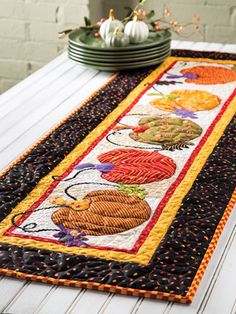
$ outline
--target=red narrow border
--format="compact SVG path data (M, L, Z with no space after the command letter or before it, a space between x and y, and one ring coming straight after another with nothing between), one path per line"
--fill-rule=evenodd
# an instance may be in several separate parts
M115 121L97 138L96 139L85 152L78 157L75 162L71 164L69 168L60 176L57 178L62 179L63 179L67 176L68 176L75 166L77 164L97 145L97 143L101 141L118 122L119 121L132 109L139 100L154 83L161 79L161 77L173 67L178 61L176 60L151 83L147 85L147 86L135 99L131 104L119 117L116 121ZM60 182L59 180L53 182L44 194L30 207L28 211L33 211L50 195L53 190ZM29 213L24 215L24 217L19 218L17 222L19 223L17 224L21 224L33 213ZM9 236L8 232L12 232L15 228L14 226L10 228L4 234Z
M166 292L146 290L139 289L127 288L119 286L113 286L108 284L104 284L93 282L79 281L67 279L56 279L52 277L42 276L29 274L21 272L17 270L12 270L0 268L0 274L5 275L16 278L27 279L34 281L42 282L48 284L61 285L71 287L84 288L84 289L88 288L94 290L106 292L118 293L124 295L128 295L138 297L142 297L154 299L158 299L167 301L178 302L186 304L190 304L196 292L198 286L206 268L210 260L212 254L217 244L219 238L232 210L235 203L235 199L236 195L233 194L226 208L227 214L226 220L223 216L217 227L215 232L216 238L212 240L204 257L204 259L207 255L202 272L201 273L196 280L196 285L195 283L194 288L189 294L190 288L186 295L173 294ZM220 225L220 232L217 230ZM213 248L210 247L212 243Z
M137 252L142 245L146 239L149 233L155 225L161 214L165 206L169 200L174 191L182 181L184 178L186 173L192 164L195 158L201 149L212 132L216 124L220 119L229 104L236 94L236 90L229 96L229 97L212 123L209 127L197 146L192 153L178 176L169 188L156 208L151 220L143 230L134 245L132 249L123 249L113 248L106 246L90 246L86 249L92 249L109 250L121 252L125 252L129 254L133 254ZM75 165L87 155L109 132L113 128L135 105L139 100L157 81L161 79L163 75L167 72L175 65L177 61L174 61L170 66L151 83L140 93L126 110L121 114L117 120L110 125L93 143L59 178L62 179L69 175L73 169ZM20 218L17 222L19 225L23 223L42 202L50 195L53 190L60 182L59 180L53 182L47 190L31 207L28 211L31 211L31 213L26 214ZM35 236L16 234L11 234L16 228L13 226L7 230L4 235L22 238L38 240L44 242L55 243L64 247L62 243L56 240L51 239L47 239Z

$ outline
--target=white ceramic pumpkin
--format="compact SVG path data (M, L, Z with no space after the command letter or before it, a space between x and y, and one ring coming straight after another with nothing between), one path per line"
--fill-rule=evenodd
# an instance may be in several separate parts
M128 35L130 39L130 43L135 43L133 44L140 43L146 41L149 35L149 29L146 23L141 20L139 15L136 11L133 20L128 22L125 27L125 29L124 31L126 35Z
M114 47L124 47L128 45L129 43L129 36L120 31L118 27L117 27L114 32L108 34L106 37L105 41L107 46Z
M124 30L124 26L122 22L114 18L114 12L112 8L109 13L109 18L104 22L102 24L99 31L101 36L103 40L105 40L107 35L112 32L118 27L119 30L122 31Z

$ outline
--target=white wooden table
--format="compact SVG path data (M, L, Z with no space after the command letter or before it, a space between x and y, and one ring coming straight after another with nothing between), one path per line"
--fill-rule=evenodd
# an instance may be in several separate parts
M156 314L160 313L183 314L203 313L210 314L236 314L236 215L236 210L234 210L223 232L214 255L208 267L192 304L184 305L131 297L67 287L59 287L38 283L4 277L0 277L0 313L23 314L37 313L44 314L62 314L67 313L90 314L104 313L121 314ZM66 53L63 54L23 81L0 96L0 171L7 167L16 157L20 155L37 140L82 102L94 91L104 84L112 74L89 69L79 65L67 59ZM236 45L229 45L173 41L172 47L197 50L211 50L229 52L236 52Z

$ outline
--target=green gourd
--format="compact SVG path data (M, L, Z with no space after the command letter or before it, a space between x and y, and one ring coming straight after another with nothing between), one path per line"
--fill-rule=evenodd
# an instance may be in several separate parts
M149 29L146 23L142 21L140 16L137 11L133 13L135 14L133 20L128 22L125 26L125 31L124 29L125 34L129 36L130 40L130 43L135 43L133 44L140 43L146 41L149 35Z
M128 36L120 31L119 30L118 26L113 33L109 33L106 37L105 41L107 46L114 47L124 47L128 45L129 43L129 36Z
M111 9L109 13L109 17L106 21L102 23L99 30L101 38L104 40L105 40L107 35L112 32L118 27L119 30L122 31L123 31L124 27L123 23L115 18L113 9Z
M138 122L139 126L145 126L148 128L142 132L133 132L128 135L136 141L152 144L165 144L169 145L178 144L190 141L200 136L202 132L202 128L196 123L190 120L177 117L167 116L152 116L143 118Z

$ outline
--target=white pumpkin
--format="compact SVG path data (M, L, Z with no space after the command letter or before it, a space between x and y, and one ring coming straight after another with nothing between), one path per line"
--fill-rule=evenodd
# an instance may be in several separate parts
M129 36L120 31L119 31L118 27L117 27L114 32L108 34L106 37L105 41L107 46L114 47L124 47L128 45L129 43Z
M114 12L112 8L109 13L109 17L106 21L101 24L100 29L99 31L101 36L104 41L106 37L109 33L114 32L114 30L118 27L119 30L122 31L124 30L124 26L122 22L114 18Z
M141 43L147 40L147 39L149 35L149 29L146 23L141 20L138 13L136 12L135 11L135 15L132 21L130 21L126 24L125 29L124 31L126 35L128 35L130 39L130 43Z

